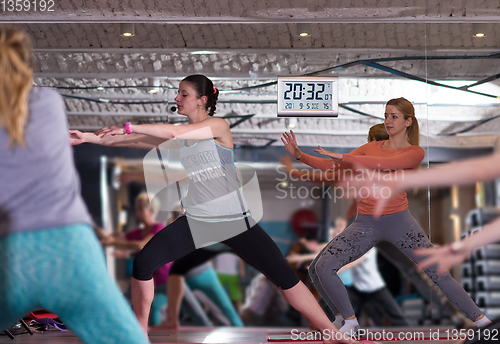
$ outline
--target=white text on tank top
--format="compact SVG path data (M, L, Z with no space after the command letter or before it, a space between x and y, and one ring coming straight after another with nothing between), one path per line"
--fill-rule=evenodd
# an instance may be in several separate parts
M187 194L182 200L182 204L185 209L188 216L204 218L241 214L247 209L246 205L242 208L240 199L238 195L240 184L236 176L233 155L233 150L222 147L211 140L200 140L191 146L187 147L184 139L181 143L180 156L182 165L186 169L189 181L188 190Z

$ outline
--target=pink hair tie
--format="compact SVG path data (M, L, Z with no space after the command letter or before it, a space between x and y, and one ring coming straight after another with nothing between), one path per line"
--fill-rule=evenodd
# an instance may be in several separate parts
M126 127L125 128L127 134L131 134L131 130L130 128L131 122L128 122L122 126Z
M217 90L214 86L213 91L214 89L214 94L218 93L217 92Z

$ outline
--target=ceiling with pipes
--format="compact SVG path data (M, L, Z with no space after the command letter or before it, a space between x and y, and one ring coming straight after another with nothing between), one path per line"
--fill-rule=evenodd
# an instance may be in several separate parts
M35 84L41 86L56 87L64 97L70 128L90 131L106 125L120 125L129 121L136 123L179 122L185 120L171 109L180 78L199 72L212 78L220 93L216 115L228 119L237 145L259 147L281 144L279 136L293 125L300 145L334 147L355 147L365 143L369 126L382 122L385 102L391 98L405 97L414 103L422 134L422 144L437 147L461 147L482 148L495 146L500 132L500 3L496 0L379 0L276 0L272 1L198 0L174 1L139 0L75 0L36 1L38 8L16 8L0 3L0 25L16 24L26 31L32 39L35 53ZM277 118L277 76L338 76L338 118L300 117L296 119ZM134 33L131 37L121 36L122 30L132 25ZM309 36L299 37L298 29L307 29ZM472 37L477 31L484 31L486 37Z

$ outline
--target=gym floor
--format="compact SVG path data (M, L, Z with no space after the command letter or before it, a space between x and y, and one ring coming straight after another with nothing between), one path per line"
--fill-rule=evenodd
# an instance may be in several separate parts
M248 344L263 343L321 343L320 341L306 340L307 341L292 340L291 331L294 329L280 328L265 328L249 327L245 328L223 327L208 328L206 327L184 327L179 330L154 329L150 331L149 336L152 343L244 343ZM390 335L394 338L399 338L399 334L402 334L401 338L415 338L410 340L376 340L382 335L380 330L374 329L370 329L372 336L380 336L370 338L374 341L362 341L366 343L387 343L410 342L415 344L422 343L459 343L459 340L453 340L453 335L458 335L455 329L444 327L422 327L420 328L399 328L385 331L385 339L389 339ZM0 343L16 343L37 344L41 343L60 344L71 344L82 343L79 339L70 332L63 332L56 330L52 330L42 333L35 333L32 337L28 334L16 335L13 341L5 335L0 336ZM305 337L308 329L298 329L304 332ZM299 338L296 334L294 339ZM431 340L430 336L434 336Z

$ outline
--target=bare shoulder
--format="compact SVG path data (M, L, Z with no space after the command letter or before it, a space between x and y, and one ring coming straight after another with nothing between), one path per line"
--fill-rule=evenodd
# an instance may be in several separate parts
M230 127L227 121L222 118L212 117L206 120L209 125L212 129L215 135L216 136L220 138L223 137L227 136L231 136Z
M213 125L220 126L221 128L225 128L229 129L229 125L227 121L225 119L218 117L211 117L205 120L211 125Z
M211 117L205 120L211 128L213 132L215 141L224 147L231 149L233 148L233 140L232 136L228 122L224 119L219 117Z

